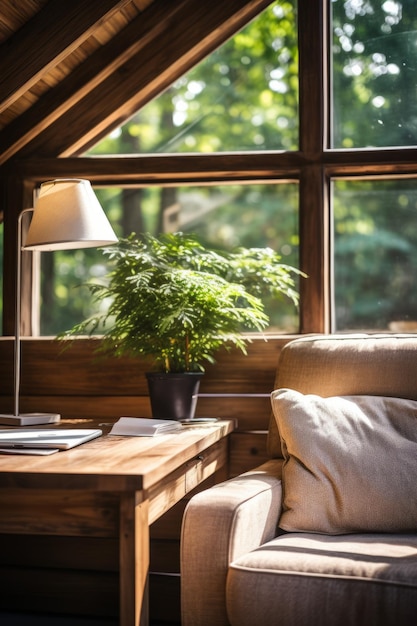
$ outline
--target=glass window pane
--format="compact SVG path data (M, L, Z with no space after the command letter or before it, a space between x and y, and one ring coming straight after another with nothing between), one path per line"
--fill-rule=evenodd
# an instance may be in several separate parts
M159 233L180 231L196 235L201 242L215 249L230 250L239 246L252 247L270 247L279 253L283 263L298 267L298 186L294 182L274 185L238 185L165 188L123 189L109 188L95 190L118 236L126 236L133 232L149 232L155 235ZM92 302L88 289L78 286L90 279L99 280L106 272L106 259L99 250L90 249L42 254L40 331L42 335L54 335L68 329L97 310L97 306ZM271 330L298 332L298 311L292 302L286 300L268 303L267 310L271 320Z
M417 231L415 227L417 212L417 180L339 181L334 182L334 257L335 331L366 330L398 330L405 329L417 331Z
M296 0L281 0L273 3L251 23L170 87L166 92L147 105L129 121L95 146L88 154L174 153L192 152L205 153L229 151L298 150L298 66Z
M331 3L333 19L333 148L341 148L399 146L417 145L417 112L415 100L417 81L417 3L391 0L335 0Z

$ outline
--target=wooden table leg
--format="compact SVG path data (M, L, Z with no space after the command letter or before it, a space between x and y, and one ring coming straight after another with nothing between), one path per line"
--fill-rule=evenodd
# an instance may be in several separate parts
M148 501L139 502L136 494L121 495L120 508L119 554L120 588L120 626L148 626L149 620L148 593L149 554L149 530L148 513L149 505Z

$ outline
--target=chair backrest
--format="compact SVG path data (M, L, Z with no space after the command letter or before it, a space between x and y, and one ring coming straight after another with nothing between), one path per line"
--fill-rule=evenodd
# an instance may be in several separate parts
M340 395L374 395L417 399L417 335L353 335L316 335L303 337L290 342L282 350L279 358L274 388L290 388L305 394L314 394L324 397ZM282 457L278 431L272 415L268 436L268 448L272 457Z

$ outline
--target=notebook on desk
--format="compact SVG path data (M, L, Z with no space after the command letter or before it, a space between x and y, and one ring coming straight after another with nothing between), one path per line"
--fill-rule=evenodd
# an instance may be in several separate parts
M11 452L15 451L34 450L67 450L102 435L102 430L98 429L63 429L59 428L55 429L28 429L20 428L17 430L0 430L0 449L8 450Z

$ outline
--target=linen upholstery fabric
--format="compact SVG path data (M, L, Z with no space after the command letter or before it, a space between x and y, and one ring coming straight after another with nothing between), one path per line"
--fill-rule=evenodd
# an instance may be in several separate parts
M414 529L417 521L417 401L373 396L352 396L323 398L313 394L304 395L296 391L285 389L272 392L272 404L282 440L282 447L285 460L283 468L284 508L279 524L282 529L289 531L305 531L334 534L361 531L401 532ZM395 457L399 463L392 463Z
M225 600L226 577L230 561L268 541L275 536L279 517L282 497L280 477L281 473L282 461L276 460L228 481L219 484L194 496L188 504L184 513L181 536L181 598L182 626L227 626L229 622L226 611Z
M221 499L217 497L217 485L192 497L184 513L181 541L181 597L183 626L337 626L415 626L417 611L417 598L415 587L417 521L409 534L378 533L326 535L314 533L291 533L273 528L280 513L280 503L273 505L281 488L280 469L283 463L278 430L271 410L270 442L272 456L277 456L264 465L262 471L269 486L266 490L264 480L259 480L259 494L254 482L240 482L240 477L224 483ZM417 335L351 335L331 336L315 335L289 342L279 356L275 388L291 388L303 394L313 394L323 397L353 395L372 395L417 400ZM401 463L401 454L392 448L385 462L394 473ZM267 517L263 520L251 508L267 501ZM229 497L227 484L235 484ZM276 496L271 500L267 496L268 490ZM368 509L372 509L374 502L369 498ZM222 564L217 565L217 554Z
M305 394L313 393L323 397L353 395L374 395L399 397L417 400L416 367L416 345L417 335L361 335L319 335L307 336L290 342L281 350L273 389L290 388ZM282 457L280 439L275 419L271 411L268 438L268 449L271 457Z
M278 537L231 563L227 581L227 606L230 622L233 626L282 626L409 626L416 623L417 589L417 534L362 534L335 536L287 533Z

